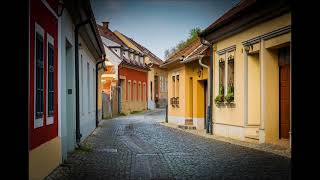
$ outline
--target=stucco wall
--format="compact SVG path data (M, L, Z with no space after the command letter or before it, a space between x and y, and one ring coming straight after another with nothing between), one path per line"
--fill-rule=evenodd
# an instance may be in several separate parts
M170 116L181 117L185 118L185 113L186 93L185 89L186 85L185 79L185 73L186 69L185 66L183 66L176 69L168 70L168 113ZM173 85L172 76L178 74L179 74L179 107L173 107L170 103L170 98L174 97L173 96ZM170 122L170 117L169 120Z
M243 75L243 58L244 60L243 47L242 42L249 39L253 38L291 24L291 13L286 14L266 22L259 24L244 31L229 37L220 41L216 43L216 50L218 51L236 44L235 56L234 75L234 81L235 85L234 89L235 97L235 107L221 107L213 106L213 116L214 122L219 123L242 126L244 125L243 114L243 84L244 80ZM214 76L215 76L214 83L214 99L218 94L218 83L219 79L218 62L219 55L216 52L214 55L215 63L215 67ZM257 112L254 110L249 110L252 112ZM250 69L247 70L250 71Z
M96 76L96 70L95 63L96 61L93 56L90 52L80 36L79 39L81 43L81 48L79 48L79 82L80 104L80 132L82 135L81 142L95 129L96 123L95 114L96 96L95 98L96 90L96 82L95 84ZM82 61L80 60L82 55ZM89 70L88 68L89 63Z
M57 137L45 143L30 151L29 152L29 179L32 180L38 180L42 179L52 172L61 162L61 142L60 137Z
M260 123L260 70L259 55L257 52L256 54L248 55L248 69L250 69L248 72L248 125L259 125Z
M125 87L122 86L122 92L124 88L125 94L124 92L125 98L122 97L121 102L121 112L128 114L129 113L133 111L139 111L146 110L147 108L147 100L148 90L147 92L148 86L147 82L148 74L149 73L145 72L139 71L125 67L120 67L119 70L119 75L124 78L125 78L123 82ZM134 80L136 83L136 88L137 88L135 97L138 97L138 92L139 82L141 82L141 99L135 98L137 99L131 100L133 99L128 99L128 93L132 95L129 97L133 97L133 92L134 92L133 88L133 84ZM146 92L145 97L143 97L143 83L146 83ZM128 85L128 81L131 81L131 92L128 92Z

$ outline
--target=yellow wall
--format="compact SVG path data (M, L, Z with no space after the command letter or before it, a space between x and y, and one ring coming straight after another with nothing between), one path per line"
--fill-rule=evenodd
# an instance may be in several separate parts
M265 50L264 54L266 59L267 59L266 64L266 74L267 78L266 87L268 87L266 93L266 114L265 112L266 117L265 126L266 142L271 142L276 140L279 139L279 75L278 58L278 54L277 50Z
M204 118L204 92L204 84L203 80L208 80L208 69L204 68L203 69L200 67L198 60L194 61L168 70L168 116L176 116L180 117L184 119L189 119L193 118L193 124L199 118ZM179 91L179 108L173 107L170 104L170 100L173 96L173 85L172 76L177 73L179 73L179 86L180 84ZM208 65L209 59L208 57L202 60L203 63ZM203 121L197 128L203 129ZM200 69L202 69L200 77L199 78L198 71ZM192 78L192 81L189 79Z
M236 44L235 56L235 60L234 81L235 85L234 89L235 99L235 107L228 107L224 106L219 108L213 104L213 116L214 122L226 124L242 126L244 125L243 114L243 84L244 80L243 75L243 61L244 57L243 48L242 42L258 36L289 25L291 24L291 12L278 17L271 20L257 25L239 33L217 42L214 46L216 46L216 50L218 51ZM216 52L214 55L215 63L214 77L215 75L214 84L214 98L218 95L219 89L218 85L219 79L218 58L219 56ZM255 107L258 109L251 109L250 112L257 112L259 107ZM273 70L277 70L275 69L271 70L271 66L268 70L268 74L271 74ZM257 114L247 115L251 118L257 116ZM277 111L273 110L274 114ZM276 118L271 116L270 116L270 118ZM270 109L275 109L276 107ZM250 71L250 69L247 70ZM251 72L248 73L251 74ZM278 115L273 116L279 116Z
M61 141L60 137L57 137L45 143L34 149L30 151L29 152L29 179L32 180L38 180L42 179L51 173L61 162Z
M254 53L256 54L248 55L248 105L248 125L259 125L260 123L260 68L259 57L259 53Z
M174 116L185 117L185 87L185 70L186 72L185 66L184 66L177 68L168 70L168 115L170 116ZM172 76L178 73L179 73L179 82L180 86L179 91L179 107L172 107L172 105L170 105L170 98L174 97L173 96L173 85Z

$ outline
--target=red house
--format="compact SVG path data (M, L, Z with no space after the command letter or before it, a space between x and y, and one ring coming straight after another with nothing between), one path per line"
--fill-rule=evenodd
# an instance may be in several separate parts
M58 96L58 22L57 9L58 1L50 0L30 0L29 3L30 10L29 29L29 98L29 178L34 179L41 178L46 175L59 164L60 159L60 140L58 136L58 104L57 102Z
M121 48L121 54L122 62L120 63L118 68L119 72L119 83L121 91L120 104L121 102L120 108L120 112L127 114L134 111L141 111L147 109L147 89L148 75L149 67L145 63L144 59L144 55L132 49L126 48Z

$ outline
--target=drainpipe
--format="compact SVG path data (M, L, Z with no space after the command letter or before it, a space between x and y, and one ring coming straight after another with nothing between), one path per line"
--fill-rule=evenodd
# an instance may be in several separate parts
M207 68L208 72L208 78L209 88L211 83L210 80L211 79L209 75L210 73L210 68L206 65L202 63L202 58L205 56L201 55L203 56L199 56L199 65L205 68ZM206 128L208 134L208 132L209 132L207 127L208 127L208 117L207 119L206 117L205 122L207 126ZM206 104L208 105L208 112L207 112L209 115L209 109L210 105Z
M102 68L100 67L99 69L99 65L105 61L105 56L103 56L102 60L97 62L96 65L96 127L98 127L99 123L98 114L99 116L98 112L99 114L98 107L98 96L100 92L99 91L98 87L99 77L98 79L99 75L99 70L102 69L106 68L105 67L103 64Z
M213 134L213 126L212 113L213 95L213 82L214 76L213 78L213 73L214 65L213 67L214 62L213 49L213 44L210 43L201 37L200 40L202 44L207 46L210 47L210 65L209 72L210 70L209 81L209 89L210 95L208 109L208 113L207 128L206 132L212 134ZM200 61L199 62L200 64Z
M88 19L78 24L76 24L75 29L75 70L76 96L76 142L78 147L80 147L80 140L82 136L82 135L80 132L80 115L79 108L80 110L79 104L80 106L79 99L79 38L78 36L80 27L90 22L90 18L88 18Z

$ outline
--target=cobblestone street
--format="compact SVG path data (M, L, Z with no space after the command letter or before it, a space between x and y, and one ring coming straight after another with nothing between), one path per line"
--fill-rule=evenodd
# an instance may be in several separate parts
M87 138L83 144L84 150L77 150L69 156L68 160L49 175L46 179L152 179L274 179L290 179L290 159L285 157L232 144L212 139L201 137L175 129L163 126L159 123L165 120L165 114L164 110L154 110L156 111L126 116L122 116L109 120L103 120L99 127L95 130L93 134Z

